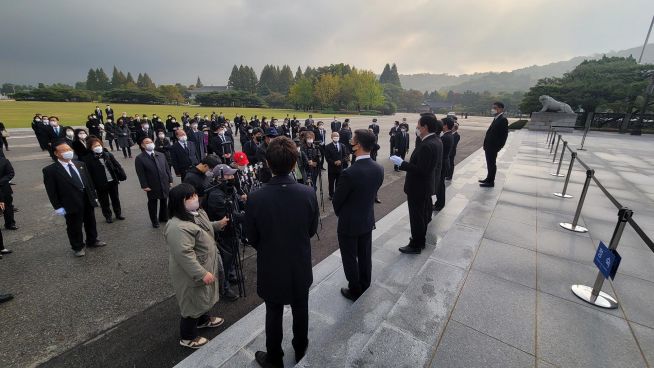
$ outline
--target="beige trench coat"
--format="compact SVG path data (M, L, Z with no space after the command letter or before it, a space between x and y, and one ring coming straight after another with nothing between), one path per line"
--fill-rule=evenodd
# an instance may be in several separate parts
M194 222L184 221L174 217L169 220L164 229L164 236L169 249L169 272L182 317L188 317L197 318L209 311L219 299L219 286L218 281L206 286L202 280L207 272L211 272L217 280L222 267L222 261L215 242L214 231L219 231L219 226L217 222L211 222L204 211L200 210L194 218Z

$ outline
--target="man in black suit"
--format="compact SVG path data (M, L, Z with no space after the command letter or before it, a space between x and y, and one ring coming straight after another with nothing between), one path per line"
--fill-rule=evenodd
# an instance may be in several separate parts
M4 217L5 228L9 230L17 230L18 228L16 225L14 217L13 192L10 182L14 177L15 173L10 161L4 157L0 157L0 202L4 203L3 213Z
M107 120L111 119L113 122L114 118L114 112L110 105L108 104L107 103L105 110L106 114L106 118Z
M170 187L174 181L164 154L154 151L155 145L150 138L144 138L141 144L143 152L136 157L135 162L135 167L141 188L146 192L148 200L148 210L150 219L153 227L158 229L160 222L164 222L168 220L167 208L167 200ZM157 202L159 202L159 213L157 217Z
M376 142L378 141L378 137L380 130L380 128L378 124L377 123L377 118L373 118L372 122L373 123L368 126L368 129L371 129L375 136Z
M319 209L315 193L312 188L296 183L289 174L294 167L298 157L295 143L287 137L281 136L270 141L265 158L273 176L267 184L249 195L247 201L245 218L247 233L250 243L257 251L257 293L266 303L266 346L267 352L259 351L255 354L256 361L263 367L283 367L282 332L282 321L284 305L291 304L293 319L293 344L296 361L300 361L305 354L308 343L308 306L309 288L312 283L311 244L310 240L317 230L319 215ZM280 216L279 208L285 208L284 216Z
M407 195L411 232L411 238L408 245L399 249L401 253L418 254L425 248L427 225L431 221L432 209L431 196L434 192L436 179L435 174L441 171L436 169L442 162L442 144L438 136L442 129L442 123L431 113L423 113L420 118L417 125L418 139L420 143L413 151L409 161L403 161L399 156L391 156L391 161L403 171L407 172L405 180L404 191Z
M98 201L92 180L89 176L85 166L82 162L72 160L74 154L72 148L65 143L60 142L55 146L54 151L57 161L43 169L44 183L48 197L54 209L56 214L65 216L69 241L76 257L85 257L85 244L82 229L83 227L86 234L86 247L100 247L107 244L97 239L97 232L94 208L98 206Z
M349 288L341 288L341 294L347 298L354 301L369 288L371 281L372 262L371 257L372 233L375 224L374 211L374 205L377 192L383 183L384 175L383 168L370 158L370 153L376 144L374 134L366 129L355 130L352 145L356 159L350 167L342 172L334 194L333 205L338 221L337 233L343 266Z
M215 135L209 140L209 144L207 150L208 154L215 154L220 158L222 162L228 164L231 162L231 158L234 152L234 145L233 140L230 135L226 134L226 128L224 124L218 126L215 132Z
M334 119L331 123L331 131L334 132L339 132L342 126L341 122L336 120L335 117Z
M495 116L493 121L487 130L483 145L486 159L488 173L486 178L480 181L479 179L480 187L494 187L494 183L497 169L496 162L498 152L504 147L508 136L508 120L503 116L504 106L503 102L495 102L491 110L492 114Z
M198 156L196 148L193 142L189 141L185 131L181 129L176 131L177 142L171 145L170 152L171 165L173 166L176 176L181 177L182 181L183 181L187 171L198 164L200 160Z
M397 155L394 150L396 149L395 144L395 135L400 132L400 125L399 121L395 121L394 126L390 129L389 133L390 139L390 155L388 156ZM398 171L400 170L395 170Z
M436 183L435 191L437 198L433 208L434 211L440 211L445 207L446 194L445 177L449 175L450 169L450 155L453 144L452 129L454 125L454 120L449 117L447 117L442 120L443 124L443 133L440 138L442 145L442 157L440 173L436 173L436 177L439 179Z
M94 118L99 120L101 123L103 120L103 113L101 108L98 108L100 107L96 105L96 107L93 114L91 114L96 116Z
M333 198L335 187L338 183L339 178L342 172L347 166L347 160L349 157L349 151L343 143L340 143L339 132L332 132L331 137L332 143L327 144L325 147L325 159L328 163L327 167L328 177L328 189L329 199L332 200Z
M59 124L59 119L55 116L50 116L49 119L50 124L47 128L48 144L49 152L52 159L56 161L56 157L54 151L56 144L66 139L66 134L65 130ZM46 119L46 117L43 118Z
M456 154L458 144L461 138L458 132L458 129L459 125L456 121L455 123L452 130L452 134L453 142L452 147L450 151L450 169L448 175L445 179L446 180L452 180L454 167L454 162Z
M149 122L146 120L142 120L140 126L136 132L135 131L136 141L137 145L141 146L142 141L146 138L148 138L153 141L154 141L154 131L150 126Z
M407 130L406 126L397 127L396 132L391 134L391 153L404 159L409 150L410 140ZM394 165L394 170L399 173L399 166Z
M195 147L197 157L200 161L207 153L207 147L204 143L204 131L200 130L198 124L192 122L190 129L186 130L187 137L189 142L192 142Z

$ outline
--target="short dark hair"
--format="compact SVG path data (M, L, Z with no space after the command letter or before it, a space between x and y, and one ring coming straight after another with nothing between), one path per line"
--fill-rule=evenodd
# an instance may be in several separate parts
M447 117L443 119L442 118L442 123L448 127L448 130L452 130L454 126L455 122L454 119L450 118L451 117Z
M493 105L502 109L506 108L505 107L505 105L501 102L497 101L493 103Z
M433 113L422 113L418 123L421 126L427 126L429 134L430 133L436 133L437 131L439 121ZM440 125L442 131L442 121Z
M285 136L279 136L271 140L267 148L265 157L271 170L274 175L288 175L296 164L298 157L297 149L295 143L289 138Z
M363 150L368 152L372 151L376 143L375 140L375 135L367 129L358 129L354 131L354 136L357 142L363 149Z
M196 192L195 188L191 185L187 183L183 183L174 187L169 191L168 214L169 218L176 217L181 220L186 221L192 221L193 217L186 209L184 202L187 199L191 198Z
M212 169L216 166L222 163L222 162L219 158L219 157L213 154L209 154L200 161L200 163L209 166L210 169Z

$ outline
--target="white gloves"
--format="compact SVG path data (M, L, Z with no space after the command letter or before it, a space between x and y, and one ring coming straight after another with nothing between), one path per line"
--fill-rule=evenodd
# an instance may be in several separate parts
M55 214L61 216L65 216L66 212L64 208L62 207L63 208L59 208L54 211Z
M405 161L400 157L395 155L391 156L390 155L390 160L392 161L394 165L399 166Z

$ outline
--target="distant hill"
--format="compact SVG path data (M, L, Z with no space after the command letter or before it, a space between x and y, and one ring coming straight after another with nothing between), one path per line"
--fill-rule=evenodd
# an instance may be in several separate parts
M589 56L576 57L566 61L556 62L541 66L535 65L514 70L510 72L490 72L461 75L457 76L446 74L431 74L427 73L408 75L400 75L401 84L406 89L415 89L421 91L445 91L452 90L456 92L462 92L469 90L476 92L488 91L493 92L503 92L525 91L535 84L538 79L549 77L558 77L573 69L586 59L595 59L600 58L604 55L609 56L627 57L631 55L635 58L639 57L642 46L625 50ZM654 63L654 44L649 44L643 57L643 63Z

